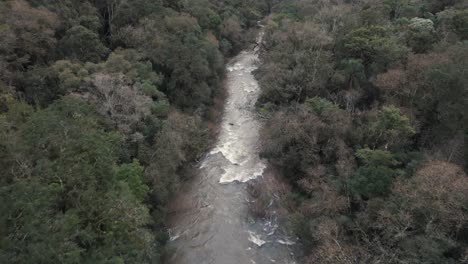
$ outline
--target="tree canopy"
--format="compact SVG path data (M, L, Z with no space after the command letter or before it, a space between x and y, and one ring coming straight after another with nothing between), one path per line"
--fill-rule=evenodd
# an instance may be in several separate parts
M266 13L269 1L164 1L142 0L82 1L9 0L0 2L0 170L0 263L162 263L165 251L164 245L168 238L165 221L167 203L185 178L181 171L199 158L209 145L208 113L215 97L220 97L225 57L234 55L251 41L249 32Z
M262 135L262 153L292 187L292 193L282 195L282 201L287 207L291 232L299 237L306 252L300 263L464 263L468 261L467 219L466 152L466 107L468 87L466 67L466 4L462 1L398 0L346 1L315 1L293 0L276 5L265 29L265 41L261 50L261 63L256 73L261 87L261 95L257 105L260 113L266 120Z

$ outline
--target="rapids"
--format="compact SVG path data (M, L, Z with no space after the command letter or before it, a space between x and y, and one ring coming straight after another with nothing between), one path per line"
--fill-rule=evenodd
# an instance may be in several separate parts
M252 74L258 62L257 49L250 49L242 52L227 64L226 87L228 91L221 128L217 143L201 162L194 179L183 186L172 205L169 213L170 237L169 247L171 251L169 263L180 264L199 264L212 263L216 264L281 263L294 263L292 251L289 247L295 242L285 235L279 225L274 212L269 219L255 220L249 215L246 182L262 175L267 163L259 157L259 132L261 124L255 112L255 103L260 92L258 84Z

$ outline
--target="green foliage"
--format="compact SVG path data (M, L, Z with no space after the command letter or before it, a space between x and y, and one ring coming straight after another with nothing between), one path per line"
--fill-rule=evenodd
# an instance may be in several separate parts
M57 41L54 36L58 23L56 14L46 9L40 9L31 7L26 1L21 0L3 2L0 6L0 27L2 35L6 39L2 39L2 46L5 45L6 49L2 55L6 55L9 57L8 62L9 66L17 70L24 69L23 67L35 63L44 63L50 55L50 51L54 49Z
M368 135L365 136L371 141L369 142L376 146L383 146L388 147L394 149L401 147L413 134L414 136L415 131L410 122L409 118L402 114L399 109L393 106L383 107L381 111L374 117L372 117L372 122L369 126Z
M349 183L349 187L351 191L355 194L363 196L368 198L373 197L385 195L389 193L391 188L392 180L396 173L391 169L385 166L367 166L365 167L360 167L356 172L354 176L350 179Z
M76 25L80 25L97 32L102 27L102 23L100 15L96 7L89 1L82 1L64 0L59 2L55 1L41 0L27 0L31 5L38 9L45 8L56 14L60 21L61 22L58 29L60 35L64 35L63 34L65 30L72 27Z
M281 10L275 15L274 20L278 22L284 19L288 19L294 21L298 20L302 20L304 18L300 14L298 6L293 4L285 4L281 6Z
M235 55L246 43L247 27L256 25L266 2L236 1L159 1L145 0L87 1L9 0L0 2L0 146L0 168L4 173L0 180L0 263L160 263L167 237L164 223L167 203L183 179L181 172L185 165L198 159L207 146L208 134L202 119L221 85L224 60L222 54Z
M167 117L168 114L170 109L170 105L167 100L162 100L157 102L154 102L151 108L152 113L156 115L158 117Z
M154 99L160 99L158 100L164 99L166 98L165 94L158 90L157 86L154 85L149 82L145 81L146 82L143 82L139 88L144 94L153 98Z
M49 68L58 77L59 81L59 85L69 92L74 91L78 91L83 90L87 86L88 86L91 81L90 73L84 66L79 63L74 63L70 61L66 60L61 60L56 62Z
M132 49L127 49L123 50L119 49L111 53L105 62L97 64L91 64L89 63L85 66L92 72L103 72L115 74L121 74L125 75L125 79L136 86L146 95L156 99L163 99L167 97L161 92L159 90L163 77L157 72L153 71L153 64L137 51Z
M270 159L272 163L278 165L284 169L286 176L295 179L301 176L300 173L306 170L310 163L316 163L318 160L317 146L316 140L321 124L317 117L313 115L309 115L305 111L295 115L291 113L280 112L275 115L271 121L267 124L264 133L265 137L263 143L262 156Z
M362 60L358 59L347 59L349 60L344 60L342 63L344 70L350 77L351 78L353 77L357 77L359 79L364 79L365 77L365 68L363 64Z
M139 201L143 201L149 192L149 188L143 183L144 169L136 159L132 163L128 164L123 164L118 167L116 174L118 179L126 183L130 189L132 193Z
M403 17L412 17L416 15L417 13L417 7L412 1L406 0L384 0L383 2L385 8L389 15L390 19L394 20Z
M372 150L367 148L365 149L361 149L356 152L356 154L357 158L361 161L363 165L368 166L380 166L378 165L385 166L389 167L396 164L395 163L395 162L393 154L387 151L379 150Z
M351 55L357 58L361 58L364 62L368 62L372 57L377 55L375 53L377 48L383 46L388 29L380 26L372 26L370 27L357 29L349 33L345 38L344 42L344 46Z
M79 24L84 27L87 28L92 31L96 32L100 30L102 26L99 17L96 15L85 15L87 16L83 16L79 17Z
M330 2L296 0L278 5L265 28L264 41L260 54L261 62L256 74L262 90L258 103L259 111L266 120L262 135L262 156L275 166L292 186L283 202L289 211L290 230L303 242L306 257L300 261L314 263L465 263L468 259L466 248L467 204L466 191L468 187L466 176L461 167L466 167L464 136L465 132L467 87L466 76L466 7L461 1L409 0L352 1ZM288 197L301 197L292 200Z
M25 98L28 102L32 104L44 107L53 102L53 101L66 94L69 91L65 90L69 87L59 85L59 77L54 71L47 67L37 66L29 68L29 70L23 73L19 73L17 86L24 87Z
M59 47L60 50L65 57L86 62L86 61L97 62L101 60L105 56L109 53L109 49L100 41L98 34L85 27L81 26L75 26L66 31L65 36L60 40Z
M431 122L435 127L434 129L437 133L436 137L443 135L453 134L463 129L463 125L466 120L466 111L463 110L466 105L466 97L468 93L467 87L468 81L467 75L463 71L467 67L468 49L468 43L461 43L452 47L448 51L449 61L437 63L427 72L429 92L433 95L423 98L418 98L418 102L424 103L420 106L428 113L431 113L428 122Z
M171 103L184 109L191 109L202 108L210 102L215 88L219 88L220 80L222 73L222 58L220 53L214 45L205 38L195 18L187 15L178 15L164 18L164 24L156 20L146 20L142 21L141 30L150 28L154 31L145 30L143 34L134 37L142 40L137 43L127 43L149 57L154 67L162 69L162 73L165 77L159 89L167 95ZM161 32L165 32L161 38L160 36Z
M7 106L8 110L5 114L6 120L7 121L12 125L16 127L26 122L33 112L33 108L31 106L24 102L18 101L20 102L14 101L12 102L7 102Z
M180 176L178 172L186 163L198 159L202 153L207 147L207 131L203 128L200 120L177 112L173 112L168 117L161 128L155 136L154 152L153 157L149 160L150 164L146 173L147 178L153 183L152 199L156 202L157 205L165 204L176 189L180 180Z
M20 156L24 165L13 166L11 172L19 177L2 186L0 193L2 204L8 205L1 219L2 230L12 235L2 241L5 246L2 255L14 263L34 263L55 262L70 263L104 261L117 257L123 261L149 262L158 253L150 253L154 250L155 242L146 226L151 223L148 210L141 202L148 189L141 181L142 167L137 163L120 166L116 175L113 169L117 161L120 136L114 133L104 131L94 110L79 100L66 97L47 108L36 112L20 127L19 138L15 154Z
M243 42L244 40L241 34L242 30L240 22L238 17L233 16L224 20L221 27L221 31L222 43L221 50L225 54L229 56L233 55L240 51L244 43Z
M414 129L412 128L409 120L406 116L402 115L399 109L393 106L384 107L379 114L377 123L375 128L381 131L387 130L387 133L394 134L397 136L396 134L403 136L410 135L414 133Z
M200 0L202 1L191 1L186 4L189 6L184 6L190 14L197 18L199 24L202 29L206 30L210 30L216 33L220 31L220 27L222 23L221 17L213 10L214 8L212 4L207 1Z
M448 160L464 166L463 141L466 120L467 54L467 11L461 0L380 0L370 4L357 1L198 0L192 1L159 1L143 0L89 1L9 0L0 2L0 167L0 263L159 263L167 235L164 228L166 205L184 178L181 172L187 164L198 159L207 146L208 134L202 119L222 84L224 56L234 56L251 41L246 31L265 16L271 14L265 28L265 42L260 45L260 68L256 73L262 89L259 105L266 121L263 132L262 155L279 168L293 188L288 196L297 198L289 204L291 229L305 243L309 262L321 263L466 263L466 176L459 166L445 162L422 163L424 158Z
M437 39L434 27L434 24L431 19L413 18L409 25L409 30L407 38L408 44L414 52L419 53L423 53L429 51L432 47L432 46L437 40Z
M274 164L280 167L284 175L293 182L304 177L304 175L313 176L312 171L323 163L335 164L332 168L336 169L338 176L347 176L354 163L349 158L349 150L345 145L346 135L350 127L349 118L343 111L337 110L334 106L327 104L330 108L321 112L321 116L317 115L308 103L294 108L284 109L275 113L271 119L267 122L263 131L262 150L261 155L267 158ZM323 103L323 101L315 100L316 102Z
M271 103L279 105L285 105L291 102L302 102L308 97L322 96L327 94L326 84L333 71L331 52L329 49L331 37L325 32L321 31L319 27L312 23L293 23L291 29L287 28L280 28L280 30L271 34L267 31L265 34L265 48L269 50L269 56L262 57L264 66L259 69L257 74L260 84L263 88L259 100L259 104ZM270 30L275 30L273 25ZM317 41L309 41L314 38Z
M468 10L464 10L460 12L459 12L454 16L452 22L455 30L462 40L467 40L468 38Z
M229 54L233 53L233 46L230 41L224 38L220 41L220 50L221 50L223 54Z
M314 112L318 115L320 115L324 112L326 112L339 109L339 107L331 102L325 99L323 99L319 97L312 97L314 98L310 98L306 99L306 104L311 107Z
M374 67L378 69L385 69L390 65L399 61L407 54L407 48L403 45L394 37L390 36L390 29L382 26L369 26L356 29L346 35L343 40L343 45L346 56L362 60L364 65L368 66L374 63Z
M113 18L111 22L111 33L114 33L114 27L117 31L117 29L123 27L127 25L133 25L137 24L140 19L151 15L152 14L158 14L162 13L164 9L162 5L161 1L144 0L123 1L120 0L116 1L103 1L107 7L111 8L113 5L118 8L110 14Z

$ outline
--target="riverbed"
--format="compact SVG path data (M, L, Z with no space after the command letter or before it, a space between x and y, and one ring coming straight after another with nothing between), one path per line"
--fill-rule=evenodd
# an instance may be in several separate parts
M242 51L226 65L226 83L227 95L224 112L216 145L205 156L198 166L194 179L184 184L170 207L169 216L170 240L169 245L170 257L168 262L176 264L198 264L213 263L217 264L280 263L294 263L294 255L291 247L295 242L280 226L274 211L269 213L267 218L256 219L249 214L248 206L250 198L247 193L247 182L262 176L268 163L259 157L259 133L261 123L255 111L255 105L260 89L252 73L257 67L258 60L257 49Z

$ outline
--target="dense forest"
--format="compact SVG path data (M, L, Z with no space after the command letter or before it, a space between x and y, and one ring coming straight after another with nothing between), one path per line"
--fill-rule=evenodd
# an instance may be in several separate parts
M184 177L183 168L201 156L209 143L208 121L214 98L221 95L225 58L236 54L250 40L248 30L270 11L270 1L239 0L235 1L183 0L8 0L0 2L0 183L0 263L159 263L164 252L164 245L168 237L164 222L168 201Z
M259 19L264 21L264 41L260 46L260 66L255 73L262 90L256 109L265 123L262 133L262 154L293 189L280 195L282 206L287 209L288 227L300 240L305 252L299 263L364 263L439 264L468 263L468 182L466 161L468 69L468 3L464 0L60 0L4 0L0 5L0 263L162 263L165 254L168 235L165 225L168 201L188 175L183 172L207 150L211 139L210 123L219 113L212 109L216 101L221 100L225 61L253 42Z
M431 263L435 264L468 263L468 178L466 174L466 162L468 66L468 2L461 0L293 0L279 2L268 19L261 56L261 65L256 74L262 89L262 94L257 104L261 115L267 121L263 131L262 153L279 171L282 177L293 186L293 192L282 192L282 202L287 209L290 229L301 239L306 256L300 263Z

